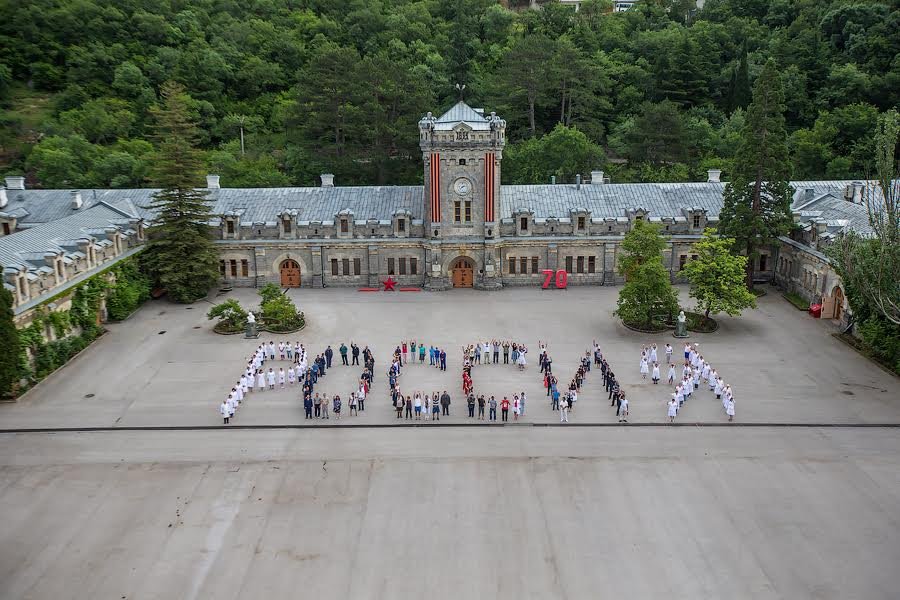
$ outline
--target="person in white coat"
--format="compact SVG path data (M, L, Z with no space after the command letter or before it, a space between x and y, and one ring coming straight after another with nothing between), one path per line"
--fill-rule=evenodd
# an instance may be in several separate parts
M227 401L223 401L219 407L219 411L223 419L223 424L229 424L230 420L230 416L229 407Z
M273 368L270 367L269 371L266 374L266 382L270 390L274 390L276 381L276 375Z
M652 374L652 378L653 384L658 384L658 383L660 379L660 371L659 364L655 362L653 367Z
M561 397L559 405L560 418L560 422L568 422L568 412L569 406L568 402L565 397Z
M628 408L629 404L627 399L623 394L620 400L619 411L619 415L618 422L627 422L628 412Z
M256 384L257 388L257 391L261 391L265 390L266 385L266 381L264 372L261 368L257 374Z
M649 372L649 367L648 362L646 357L642 357L640 364L640 372L643 380L645 380Z
M729 398L727 402L726 412L729 421L733 421L735 413L735 403L733 398Z
M671 400L668 402L667 414L670 423L674 422L676 416L678 411L678 402L674 393Z
M670 364L667 376L667 380L669 385L673 385L675 378L675 368L674 364Z
M650 349L649 362L654 363L658 362L658 359L657 348L656 344L653 344Z
M278 382L281 389L285 388L286 376L286 372L285 372L283 367L279 369L278 376Z

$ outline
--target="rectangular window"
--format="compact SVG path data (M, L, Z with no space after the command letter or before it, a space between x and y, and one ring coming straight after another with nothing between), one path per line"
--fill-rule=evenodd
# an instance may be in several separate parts
M399 274L402 275L406 275L406 259L404 258L400 258L399 261Z
M220 274L222 278L226 277L226 263L223 259L219 261L219 266Z
M290 234L292 230L292 221L289 219L283 219L283 229L285 234Z
M472 210L471 201L465 201L465 223L472 223Z
M514 257L509 257L507 258L508 264L508 271L510 275L515 275L516 273L516 258Z
M337 276L338 274L338 261L336 258L332 258L331 261L331 275L333 276Z
M226 220L226 230L228 234L234 234L234 221L230 220Z
M454 201L454 222L460 223L462 219L461 212L461 201Z
M699 257L695 254L693 254L692 253L691 258L692 261L697 259Z
M519 271L522 275L527 273L527 257L520 257L519 262Z
M340 229L341 233L348 233L349 231L349 223L347 219L341 219L340 224Z
M233 260L230 260L230 272L232 277L237 277L237 262L235 259L231 259Z
M395 259L391 257L387 259L388 270L388 274L390 275L394 275L395 273Z
M409 261L409 266L410 274L413 275L417 275L417 259L415 258L410 258Z
M767 267L767 255L760 255L759 260L759 271L766 271Z
M700 215L694 215L693 218L693 226L695 229L700 227Z
M528 230L528 218L526 217L521 217L520 220L520 228L523 232Z
M350 262L349 258L343 258L342 261L342 272L344 276L349 276L350 274Z
M687 255L680 255L679 260L679 270L683 270L686 264L687 259Z
M585 217L581 216L578 217L577 226L578 230L581 231L585 230L586 222L586 221Z
M584 257L582 256L578 256L577 259L577 273L584 273Z
M241 273L242 277L248 277L249 275L249 269L248 260L242 258L241 263Z
M357 257L353 259L353 263L354 275L357 276L361 275L361 259Z
M4 236L5 235L9 235L11 232L10 225L7 221L2 224Z
M596 272L596 257L594 256L589 256L588 259L588 273L592 274Z
M532 257L531 262L531 273L533 274L537 274L539 270L539 258L535 256L536 257Z
M565 268L566 272L571 274L573 271L572 267L573 263L573 257L569 256L565 256Z
M406 227L405 226L405 219L398 219L398 227L397 225L398 232L405 232Z

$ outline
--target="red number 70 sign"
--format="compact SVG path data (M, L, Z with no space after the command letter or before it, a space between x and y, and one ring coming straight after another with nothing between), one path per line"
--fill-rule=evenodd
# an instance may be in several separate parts
M545 278L541 289L548 289L552 280L554 282L557 289L565 289L567 286L567 272L563 269L555 271L555 281L554 278L554 271L550 269L544 269L543 271Z

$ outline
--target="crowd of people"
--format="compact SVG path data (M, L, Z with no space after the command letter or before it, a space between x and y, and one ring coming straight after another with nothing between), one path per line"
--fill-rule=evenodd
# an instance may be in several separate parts
M569 413L573 411L586 376L591 371L592 357L601 356L598 343L593 341L593 350L587 350L580 360L574 376L564 392L560 392L558 379L553 372L552 367L553 361L547 348L546 344L539 342L539 362L543 379L543 384L549 398L551 409L560 413L560 422L568 422Z
M525 356L528 351L524 344L516 342L493 340L482 343L478 342L462 347L462 388L468 411L468 417L491 422L497 422L497 411L499 407L501 422L508 422L510 412L512 412L514 421L525 415L525 408L527 397L524 391L514 394L512 401L505 395L499 402L494 395L487 397L483 394L475 395L472 377L472 370L475 365L488 364L500 364L500 356L502 351L503 364L513 364L520 370L524 370L527 363Z
M441 416L449 416L450 396L445 389L440 395L436 390L430 393L419 390L412 394L404 394L401 390L399 381L405 367L417 363L424 365L426 353L429 359L429 365L443 371L447 369L447 357L446 350L430 344L426 349L425 344L414 341L403 341L395 347L387 374L390 399L398 419L417 420L428 420L439 421Z
M667 416L670 422L674 422L680 410L699 388L703 383L722 402L723 410L731 422L735 415L735 403L731 386L726 384L715 368L700 354L697 344L685 343L683 350L684 361L681 371L681 377L677 375L676 366L672 357L673 351L670 344L666 344L665 354L668 367L667 372L667 383L675 386L667 405ZM651 379L655 385L660 379L659 366L657 359L657 345L653 345L642 347L640 363L640 371L644 379L650 369L649 364L653 364Z

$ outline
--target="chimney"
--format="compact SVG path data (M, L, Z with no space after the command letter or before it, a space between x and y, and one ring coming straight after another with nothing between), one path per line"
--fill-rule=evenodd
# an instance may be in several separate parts
M708 173L708 178L707 182L715 183L719 183L720 181L721 170L717 169L710 169L706 172Z
M321 182L321 187L334 187L334 174L320 174Z
M5 208L8 203L8 196L5 187L0 187L0 209Z
M9 190L25 190L25 177L19 176L5 178L6 184L6 188Z
M206 176L207 188L211 190L214 189L220 189L220 185L219 181L221 176L217 175L210 174Z
M554 175L552 175L550 179L551 186L556 184L556 176Z
M604 182L604 171L591 171L591 185L602 185Z
M851 201L856 203L858 198L858 204L864 204L864 200L865 186L862 181L854 181L853 183L854 193Z
M815 195L814 189L812 188L805 188L804 191L804 202L809 202L813 200Z
M576 190L580 190L581 188L582 178L581 174L577 174L576 177Z
M70 192L71 198L71 207L73 210L77 210L81 208L83 204L82 195L79 190L73 190Z

